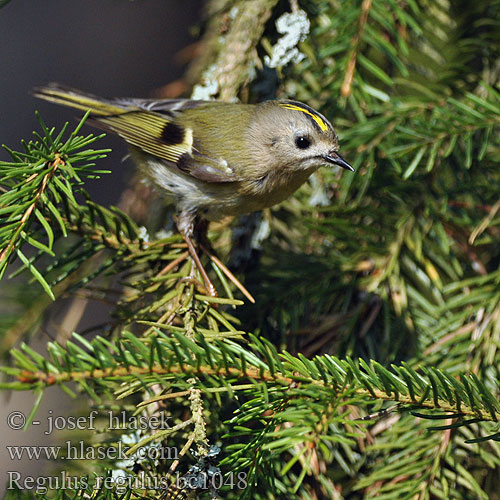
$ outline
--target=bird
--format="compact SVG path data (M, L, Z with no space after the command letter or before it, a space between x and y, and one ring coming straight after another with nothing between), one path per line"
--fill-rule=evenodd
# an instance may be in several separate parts
M33 94L37 97L59 104L90 112L88 123L107 132L117 134L128 143L131 156L144 176L149 179L165 198L173 201L177 214L177 227L186 242L190 254L199 270L209 294L215 296L217 292L201 262L194 241L194 232L198 221L216 221L228 216L237 216L270 207L288 198L321 166L336 166L352 171L353 167L339 154L339 138L330 122L321 114L306 104L292 100L273 100L252 104L182 99L103 98L58 84L53 83L46 86L35 88Z

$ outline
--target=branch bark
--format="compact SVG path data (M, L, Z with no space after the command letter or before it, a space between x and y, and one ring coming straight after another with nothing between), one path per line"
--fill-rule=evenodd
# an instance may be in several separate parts
M203 49L201 54L193 63L188 73L188 78L191 83L201 82L201 84L216 83L217 97L224 101L230 101L236 98L242 85L249 79L251 70L255 65L256 57L256 48L263 34L266 23L271 15L273 7L277 4L278 0L243 0L228 2L221 8L216 9L218 2L213 0L209 7L213 14L206 33L202 41Z

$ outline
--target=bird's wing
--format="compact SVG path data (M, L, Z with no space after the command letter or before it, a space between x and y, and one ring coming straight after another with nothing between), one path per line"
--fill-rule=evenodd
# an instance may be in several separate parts
M121 137L128 143L153 156L165 161L171 166L177 167L181 172L207 182L233 182L238 180L232 168L224 159L212 157L199 150L192 128L177 123L175 117L184 110L199 107L207 102L178 99L171 100L127 99L107 100L55 84L36 89L33 94L46 100L83 110L92 110L88 122L101 129L115 133Z
M207 182L233 182L237 180L234 171L225 159L212 157L199 150L200 145L196 140L195 133L191 127L178 124L170 114L144 110L133 110L114 115L96 117L91 120L99 127L114 132L123 138L130 144L153 156L172 164L184 173Z

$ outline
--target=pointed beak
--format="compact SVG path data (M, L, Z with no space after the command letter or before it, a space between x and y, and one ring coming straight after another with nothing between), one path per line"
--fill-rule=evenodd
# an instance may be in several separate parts
M343 168L349 170L353 172L356 170L337 153L335 152L330 153L330 154L323 156L324 160L325 160L329 163L334 164Z

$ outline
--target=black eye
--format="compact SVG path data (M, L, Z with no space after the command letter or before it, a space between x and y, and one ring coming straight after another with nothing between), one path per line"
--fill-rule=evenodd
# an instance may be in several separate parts
M306 149L310 147L311 143L310 139L308 137L304 136L297 136L295 140L295 145L300 149Z

